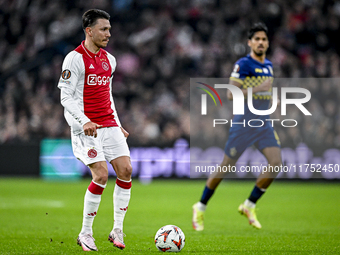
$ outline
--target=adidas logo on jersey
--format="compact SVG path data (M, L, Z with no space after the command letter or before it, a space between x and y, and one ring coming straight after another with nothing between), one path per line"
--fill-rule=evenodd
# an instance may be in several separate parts
M89 68L90 69L94 69L94 66L91 64Z

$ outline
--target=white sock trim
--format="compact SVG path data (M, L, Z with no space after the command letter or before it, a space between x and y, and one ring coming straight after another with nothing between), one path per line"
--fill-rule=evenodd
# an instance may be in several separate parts
M100 184L98 183L93 180L92 181L93 183L104 189L105 189L107 184Z
M196 205L197 205L197 209L200 211L205 211L207 206L208 205L206 205L199 201Z
M244 205L251 208L255 208L256 204L251 201L248 199L246 199L244 203Z
M123 182L126 182L127 183L132 181L132 179L128 180L130 181L123 180L117 177L117 179Z

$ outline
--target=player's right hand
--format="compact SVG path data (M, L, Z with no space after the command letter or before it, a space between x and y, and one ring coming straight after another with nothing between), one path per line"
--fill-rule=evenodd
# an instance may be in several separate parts
M87 122L83 127L84 133L85 135L90 136L94 136L95 139L97 136L97 129L102 127L102 125L99 125L93 122Z

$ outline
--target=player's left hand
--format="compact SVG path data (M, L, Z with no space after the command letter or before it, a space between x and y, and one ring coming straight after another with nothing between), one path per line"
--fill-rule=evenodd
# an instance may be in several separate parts
M123 127L119 127L121 128L121 130L126 138L130 135L129 134Z
M254 88L253 92L260 92L269 91L272 86L272 80L270 79L266 79L265 81L258 86Z

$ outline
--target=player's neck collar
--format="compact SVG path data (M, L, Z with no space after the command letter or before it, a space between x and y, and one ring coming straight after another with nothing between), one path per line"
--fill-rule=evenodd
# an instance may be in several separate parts
M98 53L97 54L93 53L85 47L85 41L82 41L81 45L86 54L91 58L94 58L95 56L100 57L103 51L104 50L100 48Z
M261 62L251 56L251 54L246 55L252 60L256 62L257 63L259 63L263 65L265 64L266 58L264 58L264 62Z

